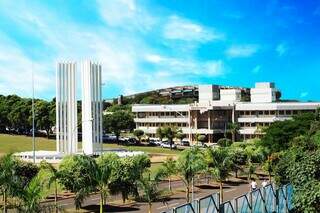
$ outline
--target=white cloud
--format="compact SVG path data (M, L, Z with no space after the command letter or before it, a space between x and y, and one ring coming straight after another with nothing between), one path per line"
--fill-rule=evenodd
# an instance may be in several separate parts
M101 0L97 0L99 10L101 15L108 25L115 27L120 27L125 29L132 30L146 31L151 29L157 21L155 16L153 16L145 9L139 5L139 7L135 0L113 0L109 1Z
M148 62L156 64L160 71L156 74L159 76L163 76L192 75L196 75L219 76L225 74L225 66L222 60L217 60L199 61L189 58L178 58L159 56L161 55L148 54L145 59ZM162 71L166 69L168 71ZM168 69L171 71L169 73Z
M160 55L152 54L148 54L145 56L145 60L152 63L158 63L164 60Z
M225 53L228 57L232 58L243 57L249 57L256 53L258 51L259 47L258 45L252 44L246 44L244 45L234 45L227 49Z
M301 92L300 97L300 98L304 98L308 96L309 93L307 92Z
M277 45L275 51L276 49L276 51L278 55L278 56L282 56L286 54L288 50L288 46L284 43L281 43Z
M189 54L183 54L177 53L172 56L162 56L161 51L153 48L138 34L142 31L146 33L155 23L162 30L162 22L156 23L157 17L151 15L133 1L118 0L120 1L99 1L101 15L106 24L97 27L86 25L65 19L42 5L35 4L30 7L9 2L5 9L0 8L0 12L13 21L14 26L40 42L42 52L39 57L31 57L20 44L0 38L0 75L0 87L1 93L16 93L23 95L30 96L31 92L30 69L33 63L36 76L36 95L41 93L42 97L53 97L55 92L55 62L69 60L78 61L86 58L101 62L103 66L103 81L108 85L115 85L125 94L130 94L137 91L143 91L148 89L189 83L187 76L202 75L215 76L224 75L225 67L222 61L218 60L208 61L200 61L194 58ZM193 33L192 37L187 38L193 41L200 41L217 38L212 32L200 25L192 25L192 22L186 22L198 33ZM155 74L143 67L140 63L146 61L156 64ZM140 31L138 33L130 32L130 36L123 36L126 30ZM108 91L104 91L104 97L110 97ZM157 38L163 39L161 34Z
M45 92L50 92L51 88L55 86L55 81L51 80L55 77L50 73L48 73L48 64L40 63L34 61L22 52L17 44L16 44L8 38L1 34L0 35L0 49L6 51L0 51L0 77L1 75L0 84L0 89L1 93L6 95L14 93L20 95L25 95L32 96L32 70L34 73L34 79L36 95L43 96Z
M222 34L217 32L213 29L208 28L204 26L183 18L176 16L173 16L169 17L168 21L164 27L163 32L165 38L173 40L177 40L190 41L202 43L206 43L206 42L223 38Z
M255 74L257 74L261 72L261 67L262 66L258 65L256 66L252 69L252 73Z

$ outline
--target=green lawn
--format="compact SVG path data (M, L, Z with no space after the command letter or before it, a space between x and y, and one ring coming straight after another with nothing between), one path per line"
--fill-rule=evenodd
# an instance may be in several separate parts
M14 135L0 134L0 154L14 152L31 151L32 149L32 137L20 136ZM55 150L56 147L55 140L49 140L45 138L39 138L41 137L35 139L36 143L36 150Z
M0 154L14 152L31 151L32 149L32 137L13 135L4 134L0 134ZM177 150L172 150L164 148L157 147L137 146L123 146L115 144L104 144L104 147L109 148L122 148L133 151L141 151L152 154L176 154L180 152ZM37 137L36 140L36 150L54 150L56 149L56 145L55 140L43 138L41 137ZM81 147L81 143L79 143L77 147Z
M167 148L156 147L142 146L125 146L114 144L104 144L104 147L107 148L123 148L132 151L142 151L146 153L155 154L171 154L175 155L179 153L181 151L177 150L171 150Z

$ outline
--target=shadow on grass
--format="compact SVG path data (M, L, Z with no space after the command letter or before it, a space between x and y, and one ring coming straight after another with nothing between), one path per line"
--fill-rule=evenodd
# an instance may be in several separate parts
M139 208L127 206L122 206L108 205L104 205L103 210L103 212L126 212L135 211L139 210ZM98 205L87 205L89 206L82 207L82 209L91 212L100 212L100 206Z
M219 186L217 185L203 184L195 186L200 189L219 189ZM229 186L225 186L224 184L223 188L225 189L230 188Z
M224 183L229 185L232 186L238 186L242 184L248 184L248 181L246 180L240 179L242 180L234 181L230 181L232 180L226 181Z

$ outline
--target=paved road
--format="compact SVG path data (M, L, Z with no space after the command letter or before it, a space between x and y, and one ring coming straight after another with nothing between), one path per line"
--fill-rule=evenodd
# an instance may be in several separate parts
M173 208L181 205L185 203L185 193L181 192L173 196L165 202L155 202L152 206L153 212L162 212ZM148 212L148 204L139 202L125 205L107 205L104 212L130 212L137 213ZM244 180L243 182L235 184L236 183L224 184L224 200L230 200L245 193L249 191L249 185ZM218 192L219 188L216 186L209 186L204 183L205 181L201 182L203 183L198 183L194 189L194 198L197 199ZM99 195L95 194L86 199L83 204L83 208L91 212L96 212L92 209L99 209L98 207L100 199ZM74 202L73 198L70 198L59 201L59 205L66 209L74 208ZM182 181L175 181L171 183L173 189L183 188L184 186ZM163 189L169 186L167 182L162 182L159 188ZM121 196L120 195L116 196L113 196L109 199L114 200L121 200Z

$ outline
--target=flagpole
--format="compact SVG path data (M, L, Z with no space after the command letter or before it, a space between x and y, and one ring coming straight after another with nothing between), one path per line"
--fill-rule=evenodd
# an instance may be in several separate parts
M35 163L35 118L34 101L34 78L33 63L32 66L32 141L33 157L33 163Z

